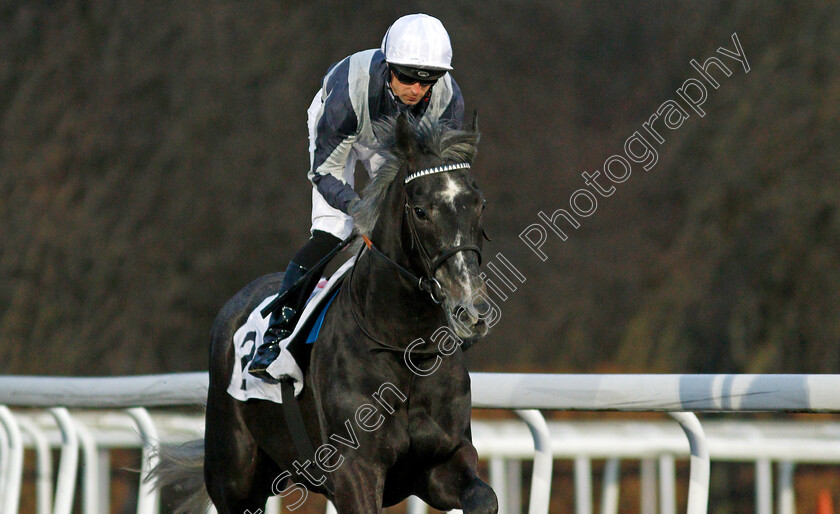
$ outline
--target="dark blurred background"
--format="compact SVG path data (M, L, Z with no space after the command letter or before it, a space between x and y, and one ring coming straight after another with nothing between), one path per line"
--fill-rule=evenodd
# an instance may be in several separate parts
M388 25L401 14L424 11L440 18L452 37L456 78L464 92L468 113L477 108L482 138L475 173L488 198L489 256L502 252L528 279L501 307L503 316L489 337L469 353L473 369L562 372L840 372L840 211L838 120L840 116L840 10L834 2L721 2L449 1L354 3L335 1L90 1L2 1L0 24L0 374L110 375L207 369L208 328L222 303L253 278L282 268L308 235L310 206L305 112L328 66L352 52L378 46ZM734 73L709 92L704 119L692 112L679 130L665 130L657 165L647 173L639 166L564 243L552 235L543 263L518 237L540 212L568 208L569 195L584 186L581 172L598 170L689 77L700 78L688 61L718 56ZM733 49L731 34L737 34L752 70L714 52L720 47Z

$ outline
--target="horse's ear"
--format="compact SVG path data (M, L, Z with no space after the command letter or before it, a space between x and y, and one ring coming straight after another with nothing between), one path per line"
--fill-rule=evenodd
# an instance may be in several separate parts
M419 148L412 123L407 114L403 112L397 118L395 138L396 148L404 157L409 162L413 161L417 156L419 152Z
M478 120L477 109L475 109L473 113L473 117L471 129L472 132L478 132Z

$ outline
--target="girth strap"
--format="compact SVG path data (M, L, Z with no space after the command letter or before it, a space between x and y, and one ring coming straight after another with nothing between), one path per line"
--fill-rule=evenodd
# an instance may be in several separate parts
M290 435L296 451L298 461L302 464L307 461L314 462L315 456L315 451L305 425L299 404L294 395L294 388L291 380L281 380L278 385L281 389L281 405L286 426ZM329 492L331 496L335 496L329 476L326 481L320 486Z

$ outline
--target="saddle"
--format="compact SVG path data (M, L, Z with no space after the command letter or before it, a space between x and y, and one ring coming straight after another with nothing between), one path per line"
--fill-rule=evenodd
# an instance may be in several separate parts
M236 361L239 365L233 367L230 384L227 390L230 395L241 401L252 399L262 399L283 404L283 397L277 383L283 381L290 381L294 387L294 396L299 395L303 388L304 375L308 368L313 344L317 337L327 310L337 294L349 270L355 262L356 258L352 257L339 268L328 280L322 279L318 282L314 292L302 310L300 317L292 333L280 342L282 350L277 359L267 369L278 380L271 382L253 376L248 372L248 368L259 344L262 344L264 331L268 328L270 311L265 308L276 300L276 294L265 298L249 315L245 322L238 328L233 337Z
M304 374L307 372L313 343L317 340L326 312L338 293L345 277L342 273L332 285L329 291L323 291L329 281L323 278L319 282L316 287L316 291L310 297L307 304L317 296L325 295L308 314L305 308L286 344L285 351L289 352Z

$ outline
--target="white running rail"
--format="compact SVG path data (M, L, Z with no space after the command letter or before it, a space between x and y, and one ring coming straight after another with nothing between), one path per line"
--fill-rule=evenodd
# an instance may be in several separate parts
M688 443L690 466L688 514L707 512L710 451L702 426L693 412L840 412L840 375L575 375L472 373L473 407L512 409L528 424L532 436L529 454L534 460L529 513L547 513L550 493L552 463L558 443L538 409L563 410L660 411L669 413L683 427ZM207 390L208 377L206 372L105 378L0 377L0 505L4 513L18 510L23 443L36 449L38 464L38 513L50 512L50 500L56 513L71 511L80 447L87 465L83 486L84 512L95 512L102 508L92 442L96 441L100 449L110 444L93 436L85 423L73 420L67 408L125 409L138 431L150 441L157 440L156 427L145 407L202 404ZM50 499L50 457L44 455L45 441L43 423L39 426L30 415L10 411L8 407L46 407L60 430L62 448L55 499ZM581 514L591 512L591 484L588 491L583 477L591 474L586 454L580 453L575 458L576 477L581 478L576 497L576 511ZM682 450L675 450L661 458L659 464L664 473L659 487L663 512L672 511L673 482L666 477L673 474L673 454L682 454ZM605 489L602 498L602 512L616 511L618 461L610 460L605 468ZM138 498L138 512L153 514L158 510L157 492L141 485ZM784 461L779 477L792 475L793 462L804 459L792 458ZM767 457L756 461L757 476L769 476ZM780 505L792 504L790 490L780 488ZM758 512L767 512L767 497L757 493ZM495 459L504 449L491 457L491 475L503 468ZM413 513L423 511L414 501L408 509ZM476 445L481 450L480 430L476 430ZM149 467L148 458L143 458L143 471Z

